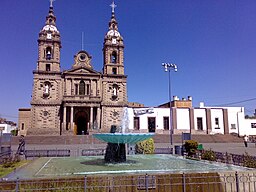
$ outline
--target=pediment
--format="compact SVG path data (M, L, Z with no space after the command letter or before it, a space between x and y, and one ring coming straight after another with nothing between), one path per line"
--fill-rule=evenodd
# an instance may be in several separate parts
M74 61L73 68L77 68L77 67L81 66L89 68L93 68L91 62L91 56L85 51L79 51L74 57Z
M94 70L93 69L82 66L80 66L75 68L73 67L72 69L64 71L65 74L76 74L81 75L81 74L85 75L85 74L89 75L87 74L96 75L100 75L101 73Z

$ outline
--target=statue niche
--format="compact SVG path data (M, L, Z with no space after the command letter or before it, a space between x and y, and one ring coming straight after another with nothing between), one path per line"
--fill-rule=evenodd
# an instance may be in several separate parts
M44 83L43 88L43 97L48 97L50 94L50 90L51 86L50 81L49 83L48 81Z

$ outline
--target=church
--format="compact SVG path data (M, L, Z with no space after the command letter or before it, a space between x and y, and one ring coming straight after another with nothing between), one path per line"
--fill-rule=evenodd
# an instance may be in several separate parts
M52 1L51 2L45 23L39 33L38 42L38 57L36 69L33 72L33 87L31 104L31 108L27 108L19 109L19 130L21 135L85 135L91 132L99 132L97 131L109 132L111 125L120 126L124 110L128 105L127 96L127 77L124 70L124 45L123 38L118 29L118 23L115 16L115 9L116 5L112 2L112 13L104 39L103 48L103 68L102 72L95 71L91 62L92 57L89 53L83 50L79 51L74 57L74 62L69 69L62 71L60 66L61 50L61 33L58 29L54 12Z
M37 65L33 73L33 88L32 93L31 108L20 108L18 125L19 135L86 135L98 132L109 132L112 125L119 127L123 126L130 132L154 132L157 134L180 134L184 132L188 132L194 134L235 134L240 136L247 135L256 135L256 118L246 119L243 107L207 107L200 103L200 107L193 107L192 102L192 97L188 95L188 99L183 98L180 100L176 95L171 102L155 107L146 107L142 104L128 102L127 95L127 76L124 69L124 41L118 29L118 24L115 15L115 3L111 4L112 9L108 29L105 34L103 44L103 66L101 72L94 70L92 63L92 56L84 50L79 51L74 57L74 62L70 65L70 69L62 71L60 66L61 50L61 34L56 24L56 17L53 9L52 0L50 5L48 14L44 25L39 33L38 42L38 56Z

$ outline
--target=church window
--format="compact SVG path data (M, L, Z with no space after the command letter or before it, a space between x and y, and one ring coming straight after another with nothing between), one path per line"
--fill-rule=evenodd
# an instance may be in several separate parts
M24 130L25 125L23 124L25 123L22 123L21 130Z
M51 71L50 64L46 64L46 71Z
M117 54L114 50L111 55L111 63L117 63Z
M75 95L78 95L78 84L75 84Z
M50 47L47 47L46 50L46 59L49 60L52 58L52 51Z
M84 81L80 81L79 86L79 95L85 95L85 85Z
M90 93L90 86L91 85L87 84L87 95L91 94Z
M117 68L112 68L112 74L117 74Z

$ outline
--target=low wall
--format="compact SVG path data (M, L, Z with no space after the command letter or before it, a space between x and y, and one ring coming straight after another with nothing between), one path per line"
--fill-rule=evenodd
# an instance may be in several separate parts
M174 191L176 192L193 191L222 192L231 192L235 191L238 192L247 191L249 192L256 191L256 175L252 172L227 172L223 173L190 173L176 174L134 175L114 175L90 176L67 178L41 179L31 180L20 180L18 179L14 181L0 181L0 191L31 191L35 190L40 191L40 190L73 191L95 191L105 192L114 191L133 192L150 191L154 192L156 191L167 192Z

